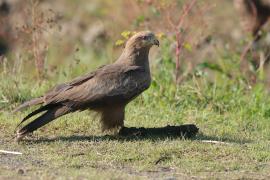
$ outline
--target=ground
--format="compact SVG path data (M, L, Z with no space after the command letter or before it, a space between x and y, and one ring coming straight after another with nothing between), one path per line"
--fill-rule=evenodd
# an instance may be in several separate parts
M159 105L152 105L146 98L153 93L154 88L150 88L149 92L140 97L128 106L127 112L126 127L164 127L168 125L178 125L188 123L195 123L200 129L196 137L189 139L178 137L158 135L154 136L130 136L126 137L101 133L96 115L88 112L77 113L65 116L38 131L21 143L15 142L13 138L16 125L22 117L26 115L28 111L14 114L6 111L1 112L0 130L0 150L20 151L23 155L0 154L0 179L73 179L87 179L91 177L101 179L188 179L192 178L197 179L265 179L269 179L270 163L269 118L261 118L261 113L264 109L253 110L254 116L250 116L251 120L243 120L247 111L252 111L251 109L240 112L242 108L249 106L254 103L256 98L259 103L259 97L252 97L249 105L243 103L238 110L231 109L221 114L210 107L216 104L207 105L202 108L197 104L191 105L185 105L186 100L190 101L192 93L187 92L179 97L183 102L184 110L172 104L163 104L161 99ZM183 85L182 93L188 85ZM212 143L205 140L216 141L219 143ZM267 104L261 104L262 108ZM232 102L232 106L237 102Z

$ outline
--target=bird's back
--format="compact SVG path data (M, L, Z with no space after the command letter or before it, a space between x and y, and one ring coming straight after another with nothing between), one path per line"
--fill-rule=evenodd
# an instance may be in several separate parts
M126 104L136 97L150 86L151 80L149 69L139 66L131 66L127 65L111 64L98 69L98 70L87 75L67 83L62 84L57 86L50 91L44 95L45 104L61 104L69 106L74 108L74 110L80 109L91 108L107 105L122 103Z

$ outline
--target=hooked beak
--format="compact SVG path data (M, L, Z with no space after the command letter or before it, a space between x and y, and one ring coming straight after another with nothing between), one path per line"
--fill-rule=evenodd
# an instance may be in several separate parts
M153 45L157 45L159 48L159 43L158 39L154 39L153 44Z

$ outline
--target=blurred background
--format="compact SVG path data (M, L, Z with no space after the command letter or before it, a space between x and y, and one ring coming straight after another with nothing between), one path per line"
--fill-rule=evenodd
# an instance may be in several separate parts
M206 86L212 83L233 84L247 90L255 85L259 84L268 89L269 84L267 59L270 37L267 33L267 24L254 33L251 29L257 19L258 12L249 11L249 4L244 4L245 0L222 0L217 1L209 0L126 0L96 0L86 1L60 0L56 1L50 0L0 0L0 109L16 103L21 102L39 95L54 84L66 81L90 71L101 65L114 62L123 50L125 42L133 33L143 30L150 30L156 33L160 40L161 47L152 49L150 57L153 76L153 87L158 86L161 94L168 86L174 89L187 82L196 80L206 82ZM265 7L270 5L266 0ZM256 4L251 6L253 11ZM260 38L256 37L260 32Z

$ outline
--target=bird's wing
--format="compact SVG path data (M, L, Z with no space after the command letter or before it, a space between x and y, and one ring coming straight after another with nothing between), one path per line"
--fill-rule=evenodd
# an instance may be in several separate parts
M103 68L107 66L101 66L96 70L82 76L78 77L73 80L69 82L60 84L55 86L55 87L48 91L47 92L43 97L44 103L49 105L48 100L52 99L60 93L66 92L67 91L75 86L77 86L89 80L95 76L97 72L101 70Z
M96 73L100 71L104 68L106 68L106 65L102 65L104 66L101 66L95 71L89 73L83 76L76 78L67 84L70 86L75 86L83 83L92 78L96 75Z
M90 78L83 78L79 81L80 80L73 81L73 83L69 83L68 87L61 88L54 96L47 96L46 104L63 104L70 107L74 107L75 109L79 109L85 107L101 105L110 103L123 102L139 94L143 90L147 88L147 82L139 80L145 78L141 76L145 70L138 66L131 66L125 67L118 65L112 65L100 69Z

